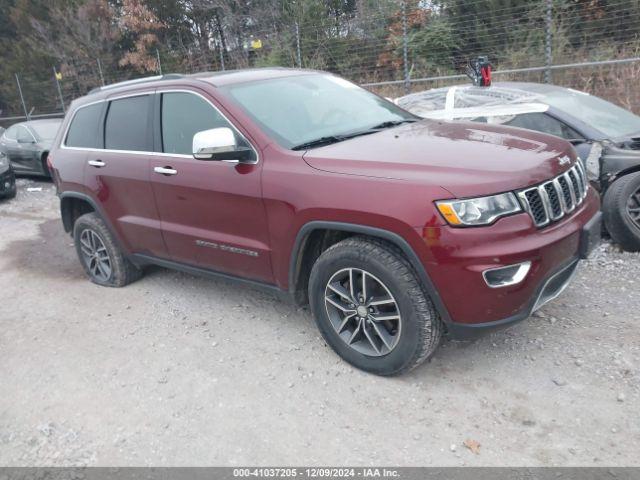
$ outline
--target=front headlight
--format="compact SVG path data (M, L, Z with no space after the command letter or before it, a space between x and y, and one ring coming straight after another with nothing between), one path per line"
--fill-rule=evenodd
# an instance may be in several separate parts
M0 152L0 168L2 168L8 166L9 162L8 157L2 152Z
M463 200L455 200L437 201L436 204L438 209L450 225L457 226L475 226L488 225L500 218L509 215L522 211L522 209L516 197L512 192L502 194Z

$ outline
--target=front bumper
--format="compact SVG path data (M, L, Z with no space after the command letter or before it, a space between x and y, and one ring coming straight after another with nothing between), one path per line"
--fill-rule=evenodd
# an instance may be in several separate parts
M572 260L550 276L539 288L536 294L525 308L511 317L491 322L472 324L465 324L452 322L447 325L447 333L451 338L459 340L466 340L473 339L494 331L506 328L530 317L532 313L539 309L544 305L559 296L570 283L574 276L580 260L576 258Z
M584 203L568 218L544 229L536 229L527 215L516 215L502 219L491 227L467 229L438 228L437 236L432 230L422 235L430 249L434 259L424 265L437 290L449 316L444 319L450 337L457 338L471 338L488 331L505 327L527 318L537 309L560 294L569 283L581 258L586 258L599 242L601 218L597 193L591 189ZM501 288L489 288L481 273L491 268L517 264L531 261L530 271L522 282Z
M15 175L12 169L10 168L4 172L0 173L0 198L5 196L11 194L15 191L16 187L15 180Z

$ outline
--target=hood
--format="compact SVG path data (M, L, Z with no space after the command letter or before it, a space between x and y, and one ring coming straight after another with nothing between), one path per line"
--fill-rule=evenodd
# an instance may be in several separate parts
M549 179L567 170L575 161L577 155L569 143L559 138L523 129L466 122L448 122L424 120L307 151L303 158L313 168L334 173L396 179L421 182L442 187L457 197L478 196L520 189Z

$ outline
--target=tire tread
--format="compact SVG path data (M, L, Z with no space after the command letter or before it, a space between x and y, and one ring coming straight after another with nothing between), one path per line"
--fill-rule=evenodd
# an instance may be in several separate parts
M363 259L375 258L385 265L392 277L408 286L407 293L411 299L417 315L420 328L418 346L409 361L396 370L380 374L387 376L401 375L415 368L423 363L433 355L439 345L443 332L443 326L433 304L413 267L403 254L400 249L383 240L371 237L354 236L337 243L327 249L320 257L332 256L335 252L345 249L355 249ZM316 269L317 262L312 271Z

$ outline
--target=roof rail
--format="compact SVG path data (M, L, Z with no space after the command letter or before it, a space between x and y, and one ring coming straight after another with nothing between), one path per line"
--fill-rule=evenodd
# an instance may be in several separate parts
M139 84L155 81L162 80L169 80L183 78L185 75L179 74L172 73L174 74L169 74L152 76L119 82L100 87L95 88L90 90L88 94L93 94L99 92L121 87L123 86Z

